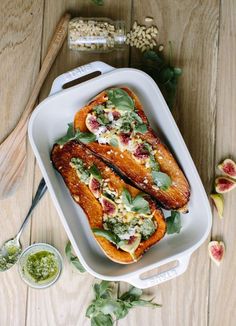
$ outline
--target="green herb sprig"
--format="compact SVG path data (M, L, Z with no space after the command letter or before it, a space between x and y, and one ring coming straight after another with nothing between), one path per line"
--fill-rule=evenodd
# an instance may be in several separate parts
M181 227L182 227L180 213L176 211L172 211L171 214L171 216L166 218L167 226L167 234L169 234L180 233Z
M128 93L123 90L118 88L114 88L107 91L107 93L109 100L118 110L125 111L133 111L134 109L134 102L130 96L129 97Z
M142 197L144 196L143 194L139 194L134 198L132 198L132 197L128 190L124 188L122 194L122 201L124 202L125 206L131 209L131 211L137 212L139 213L148 214L150 213L150 209L149 204L147 200Z
M169 56L168 60L164 57L162 53L151 50L146 51L143 56L143 62L142 69L146 72L153 78L160 88L163 94L170 109L174 108L173 107L177 88L178 77L182 74L182 69L173 66L172 61L172 44L173 43L169 42Z
M120 297L116 298L112 298L112 287L113 283L106 281L102 281L99 285L97 282L94 286L95 299L92 302L87 309L86 313L86 317L91 318L91 326L112 326L115 320L118 320L126 317L130 309L138 306L142 306L154 308L161 307L161 305L153 302L153 299L149 300L145 300L141 298L143 291L140 289L132 287L127 292L123 293Z
M93 133L89 132L81 132L79 129L75 130L73 126L73 123L69 123L66 135L56 141L57 144L62 145L72 140L77 140L83 143L88 143L92 142L96 140L96 136Z
M100 171L94 163L88 170L89 173L98 180L102 180L102 176Z
M73 254L72 253L72 247L70 241L69 241L66 246L65 249L65 253L68 260L72 265L82 273L86 272L86 271L77 257Z
M91 0L93 3L99 6L105 5L104 4L104 0Z

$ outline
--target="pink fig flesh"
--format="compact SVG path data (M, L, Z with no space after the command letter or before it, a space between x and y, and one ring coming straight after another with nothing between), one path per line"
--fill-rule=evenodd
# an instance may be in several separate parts
M119 138L122 145L127 146L129 144L130 138L130 134L128 133L120 133Z
M119 119L121 115L118 111L114 110L113 112L112 110L112 113L114 120L118 120Z
M144 145L145 144L139 144L136 148L133 154L136 158L140 160L148 158L150 154L148 150Z
M209 255L213 262L216 263L217 266L219 266L224 256L225 252L225 246L223 242L221 241L211 241L208 245L208 249Z
M215 181L215 188L217 193L225 193L230 191L236 187L236 181L231 179L230 178L221 176L222 177L217 177Z
M215 207L216 207L217 212L220 218L223 218L223 216L224 202L223 195L221 194L211 194L210 196L213 202Z
M101 203L103 208L104 213L110 216L115 216L117 212L117 208L115 203L111 200L108 198L103 196L101 199Z
M96 198L98 198L100 194L100 184L99 180L95 179L97 178L91 177L89 183L89 187L92 192Z
M86 118L85 125L86 123L86 126L90 132L94 132L98 129L100 125L97 121L96 117L94 115L90 114L88 114Z
M236 179L236 164L233 160L229 159L225 159L223 162L218 165L218 168L227 175L231 177Z

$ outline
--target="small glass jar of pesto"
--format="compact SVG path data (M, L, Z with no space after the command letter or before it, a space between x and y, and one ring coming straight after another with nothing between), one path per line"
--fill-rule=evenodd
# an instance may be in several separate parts
M30 246L23 251L20 257L19 262L19 272L23 281L33 288L46 288L50 286L56 282L60 276L62 269L62 258L60 254L57 249L50 245L45 243L37 243Z

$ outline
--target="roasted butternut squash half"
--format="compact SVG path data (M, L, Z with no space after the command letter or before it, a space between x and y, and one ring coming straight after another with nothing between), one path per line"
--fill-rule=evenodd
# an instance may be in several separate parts
M186 211L190 195L190 188L188 182L173 156L167 148L155 134L149 124L141 103L138 98L131 90L126 87L118 88L115 87L104 91L98 95L91 102L76 113L74 120L74 129L83 132L90 132L95 136L94 140L85 145L100 157L113 165L124 175L128 178L140 189L154 197L160 204L163 207L170 210Z
M126 183L109 167L100 159L93 154L88 148L76 141L69 141L63 145L55 144L51 153L51 159L54 166L63 178L75 202L81 206L87 216L88 221L97 241L107 256L112 260L118 263L126 264L134 262L141 258L145 251L164 237L166 230L166 223L162 213L150 196L142 193L137 189Z

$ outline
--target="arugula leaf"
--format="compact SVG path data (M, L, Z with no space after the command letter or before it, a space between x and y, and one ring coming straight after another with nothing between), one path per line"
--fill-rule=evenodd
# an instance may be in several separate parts
M167 228L167 234L172 234L181 232L180 231L182 226L181 221L180 213L176 211L172 211L171 214L171 216L166 218Z
M133 200L128 190L124 188L122 194L122 200L127 207L131 209L131 211L146 214L150 213L150 209L148 201L143 198L144 195L142 194L138 194Z
M163 94L170 109L172 109L176 93L178 80L182 73L182 69L173 66L171 61L172 57L172 44L173 43L169 42L169 58L167 61L164 57L162 53L151 50L146 51L143 56L143 62L142 69L147 73L153 78L160 88Z
M129 291L126 292L122 294L122 296L120 298L121 300L126 301L131 301L138 300L142 294L143 292L142 290L134 287L130 287Z
M75 134L74 130L73 123L69 123L68 126L67 132L66 135L57 140L56 143L60 145L64 145L67 142L71 140L75 139Z
M96 298L97 299L101 298L106 299L111 297L111 282L103 280L100 284L96 283L95 285L94 283L94 290Z
M143 306L155 308L161 305L152 302L152 300L147 300L141 299L142 290L132 287L127 291L117 298L113 298L111 292L111 282L106 281L102 281L99 285L97 282L94 286L95 298L92 302L87 309L86 313L86 317L91 318L91 325L102 326L108 326L113 325L114 321L114 316L118 320L124 318L128 313L130 309L139 306Z
M56 143L60 145L63 145L68 142L72 140L78 140L82 142L83 143L87 143L92 142L96 140L96 136L90 132L80 132L80 129L74 130L73 125L73 123L69 123L68 125L68 129L66 135L57 140Z
M106 125L109 124L109 120L104 114L100 114L99 116L98 114L97 121L98 123L102 125Z
M92 230L95 235L103 237L109 241L115 244L117 244L119 242L119 238L115 234L110 231L102 229L97 228L93 228Z
M65 249L65 253L68 260L72 265L82 273L86 272L86 271L83 266L80 262L78 258L74 255L72 253L72 247L70 241L69 241L66 246Z
M152 171L152 175L154 182L159 188L163 190L167 190L170 186L172 183L171 178L165 173L156 171Z
M150 155L150 166L153 171L159 171L160 169L159 165L154 156L155 155Z
M81 132L77 131L77 134L76 139L82 142L83 143L88 144L86 143L94 142L96 140L96 136L93 133L89 132Z
M86 317L91 318L89 317L93 317L92 316L95 312L96 311L96 307L94 303L93 303L89 305L86 311Z
M134 102L130 96L124 90L117 88L113 89L111 89L107 91L108 97L109 99L116 108L123 111L130 111L134 110Z
M145 214L149 214L150 213L150 209L148 201L143 198L143 194L138 194L133 200L132 205L132 209L130 210L137 212Z
M126 206L130 207L132 204L132 199L131 195L127 189L125 188L124 187L122 194L122 200Z
M104 108L106 108L102 105L98 105L93 107L93 111L98 115L102 114L104 112Z
M102 180L101 172L100 171L94 163L88 170L89 173L93 175L96 179L101 180Z
M92 317L91 322L91 326L111 326L113 325L113 321L111 316L109 315L105 315L102 313L97 314L96 316Z
M105 5L104 4L104 0L91 0L93 3L99 6Z
M141 124L137 124L134 129L135 132L138 132L143 134L147 132L147 125L143 123L139 123Z

